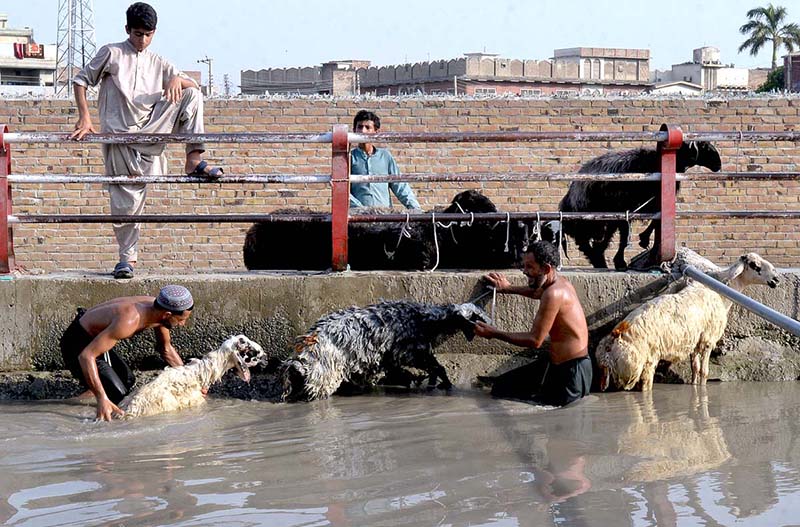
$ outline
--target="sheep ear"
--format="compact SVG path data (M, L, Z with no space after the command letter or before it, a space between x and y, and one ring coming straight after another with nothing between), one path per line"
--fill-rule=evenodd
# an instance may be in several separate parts
M738 261L736 266L733 270L732 274L729 278L729 280L737 277L743 272L746 267L747 261L747 255L743 255Z

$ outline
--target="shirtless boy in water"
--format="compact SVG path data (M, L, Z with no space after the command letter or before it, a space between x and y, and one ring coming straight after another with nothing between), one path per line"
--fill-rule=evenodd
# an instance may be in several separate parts
M589 393L592 380L592 367L588 352L588 331L585 315L574 288L557 270L558 260L557 248L551 243L540 241L532 244L525 253L523 271L528 279L528 287L515 287L500 273L490 273L484 277L499 293L516 294L539 300L540 304L530 332L505 332L485 323L476 322L475 334L488 339L499 339L517 346L529 348L540 348L548 335L550 339L550 349L547 357L501 375L494 380L492 394L497 396L533 400L542 404L562 406L583 397Z
M71 324L64 333L59 344L65 365L82 386L93 393L97 402L97 419L110 421L115 414L120 416L124 413L117 405L135 384L135 377L127 364L113 349L118 342L150 328L154 330L157 350L168 365L174 367L182 365L183 361L171 343L169 329L184 326L190 317L193 306L192 296L184 286L168 285L161 289L157 297L146 296L122 297L109 300L87 310L80 308Z

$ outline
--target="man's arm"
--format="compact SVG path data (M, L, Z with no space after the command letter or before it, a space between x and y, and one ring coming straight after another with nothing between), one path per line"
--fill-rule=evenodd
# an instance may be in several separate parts
M80 140L88 133L97 133L92 122L86 94L86 87L77 83L73 85L76 103L78 107L79 119L75 127L75 131L70 135L70 138Z
M420 209L421 207L417 199L413 190L409 184L404 182L393 182L388 185L390 189L404 206L409 209ZM387 152L389 156L388 169L388 175L399 175L400 173L399 169L391 153Z
M540 305L534 320L532 328L529 332L505 332L482 322L476 322L475 329L476 335L489 339L498 339L520 347L533 348L541 347L548 335L552 327L560 308L560 291L545 291L540 301Z
M183 362L180 356L172 345L169 330L161 325L154 328L154 332L156 341L156 348L162 357L169 366L174 367L182 366Z
M349 196L349 207L351 208L358 207L362 207L364 206L360 200L359 200L351 193Z
M532 298L534 298L535 290L534 290L527 286L512 286L506 277L502 273L491 272L483 277L490 285L496 289L497 293L506 294L516 294Z
M111 325L95 337L90 344L78 355L78 361L89 389L95 396L97 403L96 420L110 421L114 414L124 415L123 411L108 399L99 376L96 361L99 356L108 351L121 339L120 337L125 331Z
M489 339L497 339L524 348L534 348L538 347L534 341L532 333L528 332L505 332L500 330L493 326L479 321L475 325L475 334L481 337Z
M97 86L100 82L103 76L107 74L109 65L112 60L112 54L111 49L107 46L102 46L95 56L75 77L73 83L73 87L75 94L75 98L79 113L79 119L70 138L79 140L84 137L87 133L98 133L92 123L86 94L88 86Z
M167 100L172 103L179 103L181 99L183 89L194 87L198 85L190 78L180 75L174 75L168 82L163 94Z

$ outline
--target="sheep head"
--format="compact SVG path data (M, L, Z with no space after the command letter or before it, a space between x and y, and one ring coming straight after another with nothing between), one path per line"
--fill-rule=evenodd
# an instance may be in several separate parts
M231 358L236 375L246 382L250 382L250 373L249 368L259 363L265 355L261 346L243 335L239 335L228 338L223 344L221 348L228 353Z
M756 253L753 252L742 255L737 263L737 269L740 282L745 285L767 285L771 288L776 288L779 283L779 275L775 267L768 261Z
M474 338L474 324L479 321L487 323L491 323L491 319L485 311L473 303L465 303L463 304L455 304L454 307L456 316L460 318L460 328L467 340L470 341Z
M706 141L689 141L683 143L677 154L677 172L685 172L685 170L694 166L702 166L707 168L713 172L718 172L721 168L721 159L718 151L714 145Z

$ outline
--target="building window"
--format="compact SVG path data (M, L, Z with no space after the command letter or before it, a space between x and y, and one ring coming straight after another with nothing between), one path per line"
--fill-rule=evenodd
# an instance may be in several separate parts
M492 87L490 88L476 88L474 92L477 95L491 95L496 94L496 88Z
M539 96L543 93L541 89L524 89L524 88L520 90L520 96L526 97L527 96Z

